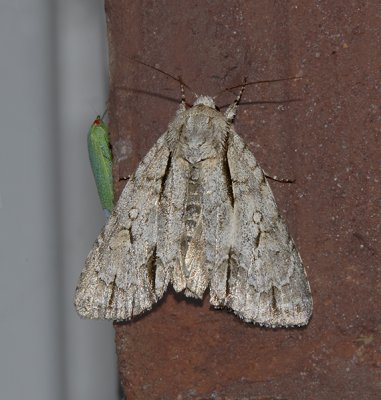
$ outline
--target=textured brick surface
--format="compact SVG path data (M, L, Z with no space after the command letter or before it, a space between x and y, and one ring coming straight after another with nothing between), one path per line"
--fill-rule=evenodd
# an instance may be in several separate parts
M236 122L237 131L246 141L268 174L297 179L294 185L271 183L278 203L305 262L314 297L314 314L308 328L270 330L243 323L229 312L211 310L206 297L202 305L170 292L153 311L128 323L115 325L117 350L122 383L128 400L143 399L325 399L375 399L380 397L380 314L376 296L379 292L380 242L380 139L380 107L379 74L381 45L377 1L193 1L131 1L107 0L110 65L110 124L114 149L117 157L114 173L122 177L130 173L164 130L178 105L166 98L179 99L179 88L175 82L152 70L128 61L128 57L135 57L176 75L180 74L196 93L214 95L226 87L239 84L244 76L257 80L303 75L303 81L269 84L247 88L243 102L302 98L302 101L281 104L241 105ZM221 105L231 102L235 96L226 94L216 101ZM122 190L122 182L117 185L117 191Z

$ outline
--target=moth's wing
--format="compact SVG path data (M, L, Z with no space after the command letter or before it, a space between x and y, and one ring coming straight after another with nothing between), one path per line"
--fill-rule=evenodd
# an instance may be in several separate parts
M155 276L156 276L156 292L160 295L166 288L170 281L176 291L180 292L184 290L186 285L186 278L183 263L183 257L181 249L185 231L186 231L184 215L185 215L186 201L185 202L190 171L190 164L180 157L175 153L169 154L165 177L162 181L162 194L160 198L160 205L158 215L158 233Z
M159 290L156 290L157 279L156 274L157 267L156 262L158 231L158 218L160 203L160 199L163 189L163 181L168 173L168 163L170 155L170 151L167 145L167 133L160 138L139 165L136 171L128 181L106 225L99 236L87 258L84 270L81 274L74 301L78 313L83 317L97 319L126 320L150 308L162 295L171 277L167 277L166 281L161 283Z
M288 231L285 223L279 213L271 190L261 169L252 154L232 128L228 136L227 160L234 198L233 211L229 218L230 232L230 247L219 267L215 270L211 280L211 303L216 306L225 306L230 308L238 315L246 321L273 327L303 325L307 324L312 312L312 301L309 284L300 256ZM225 286L220 282L226 282Z
M189 272L189 277L187 281L187 294L202 298L206 289L210 284L211 292L218 292L223 299L226 294L226 282L227 266L225 262L228 256L231 240L231 229L230 222L233 209L233 195L227 174L227 168L226 157L217 156L208 158L200 163L200 185L202 189L201 200L201 214L188 249L186 261L186 267Z

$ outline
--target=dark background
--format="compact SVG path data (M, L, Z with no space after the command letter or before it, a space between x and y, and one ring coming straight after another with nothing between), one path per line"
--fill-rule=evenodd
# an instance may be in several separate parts
M176 75L180 74L196 93L214 95L226 87L240 84L245 75L251 80L276 79L292 76L304 76L301 81L264 84L247 88L242 102L301 100L279 104L241 105L236 122L237 132L244 138L262 166L269 174L296 179L296 184L288 185L271 182L275 197L303 258L313 293L314 309L312 320L306 328L273 330L245 324L229 312L210 310L207 297L202 306L170 293L154 311L130 323L116 325L116 338L122 384L129 399L375 399L380 397L379 307L380 169L380 7L376 1L165 1L130 1L106 0L110 70L110 124L116 157L115 176L124 176L130 173L166 128L178 105L154 94L180 98L178 85L161 74L130 61L134 57ZM216 101L221 105L234 101L234 96L226 94Z

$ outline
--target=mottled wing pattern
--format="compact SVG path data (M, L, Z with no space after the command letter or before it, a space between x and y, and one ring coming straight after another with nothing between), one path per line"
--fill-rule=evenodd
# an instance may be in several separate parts
M262 170L251 153L242 140L231 127L228 138L227 159L234 200L232 214L228 214L227 223L231 228L229 237L230 241L228 250L226 240L223 239L224 250L220 254L220 260L216 263L211 282L211 303L216 306L230 307L236 314L246 321L273 327L303 325L307 324L312 311L312 300L309 286L301 259L284 222L278 211L273 195ZM227 231L227 227L220 229Z
M216 307L228 307L244 320L271 327L304 325L308 323L312 310L312 300L309 286L299 254L278 211L273 195L262 170L251 153L231 126L230 120L215 110L211 98L200 96L187 112L183 104L167 130L148 153L126 185L117 204L88 257L75 294L75 307L82 317L98 319L127 320L151 308L163 295L169 284L186 295L202 299L206 289L210 286L210 301ZM232 106L231 116L236 112Z
M219 157L206 160L202 162L202 180L201 185L203 189L201 213L202 217L202 240L203 246L198 246L194 251L202 252L204 256L204 264L198 265L199 275L204 277L202 281L202 286L198 287L197 292L194 288L193 292L198 294L201 298L207 286L210 286L212 298L225 298L227 291L226 285L228 270L227 262L232 238L232 232L234 228L231 224L233 212L234 201L230 177L227 170L226 157L219 156Z
M171 153L168 162L166 178L163 182L163 191L160 200L157 247L155 270L155 281L156 293L161 296L167 287L168 283L171 283L177 292L184 290L186 285L186 278L182 264L181 249L181 244L185 229L185 225L184 216L186 204L185 200L190 169L189 164L175 154Z
M175 178L168 176L171 157L167 142L167 133L160 138L139 165L135 173L127 183L115 208L109 220L101 233L88 257L75 294L75 305L78 312L83 317L97 319L126 320L150 308L163 294L171 277L156 265L157 254L162 252L157 247L159 231L158 227L159 221L163 218L159 208L160 200L166 180Z

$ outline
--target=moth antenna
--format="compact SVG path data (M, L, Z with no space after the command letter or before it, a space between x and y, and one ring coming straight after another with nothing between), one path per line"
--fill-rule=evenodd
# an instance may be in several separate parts
M266 104L281 104L290 103L294 102L303 101L303 98L289 98L291 99L277 100L266 100L250 101L240 102L240 105L247 105ZM222 109L226 108L230 106L230 102L229 104L225 104L220 106L219 108Z
M225 117L230 121L232 122L234 119L236 115L238 107L244 91L247 85L246 83L247 79L247 77L245 77L242 85L240 85L241 88L239 93L235 100L227 109L225 113Z
M237 108L239 104L243 93L247 85L246 80L247 82L247 77L244 78L244 82L241 86L240 84L241 87L240 91L234 102L234 103Z
M302 77L290 77L286 78L269 80L252 81L244 83L245 86L249 86L251 85L265 83L278 82L292 80L298 80L304 78ZM226 91L230 91L234 89L240 88L242 87L242 83L241 85L237 85L230 87L226 88L222 90L216 95L212 98L214 99L216 98Z
M161 69L151 65L139 60L133 59L129 59L132 61L145 66L152 69L157 71L171 78L179 83L185 87L189 90L194 94L193 90L184 82L180 76L178 77L176 77L165 71Z
M184 84L182 80L181 76L179 76L180 82L181 99L181 103L184 108L185 108L186 104L187 104L186 102L186 98L185 93Z
M304 78L302 77L289 77L287 78L277 79L269 80L265 80L246 82L245 85L246 86L257 84L265 83L278 82L292 80L298 80ZM227 88L226 88L222 91L220 93L241 87L241 85L238 85Z
M175 102L177 105L179 101L178 98L171 97L163 95L160 93L155 93L153 92L140 89L131 88L127 87L128 88L121 86L115 86L115 89L123 91L131 92L136 93L145 94L153 97L157 97L168 101Z

